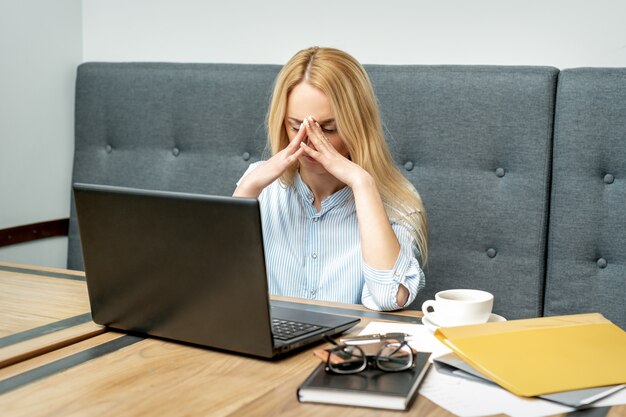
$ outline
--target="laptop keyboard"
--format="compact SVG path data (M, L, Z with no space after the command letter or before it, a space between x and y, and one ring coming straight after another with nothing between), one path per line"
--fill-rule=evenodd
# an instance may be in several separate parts
M280 319L274 318L272 320L272 326L273 334L275 339L286 340L306 334L321 329L321 327L315 325L304 323Z

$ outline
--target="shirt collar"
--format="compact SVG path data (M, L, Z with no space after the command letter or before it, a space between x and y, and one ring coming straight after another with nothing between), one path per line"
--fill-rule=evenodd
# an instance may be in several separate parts
M344 203L353 196L351 188L347 186L345 186L322 201L320 214L318 213L313 205L314 194L301 178L300 174L296 171L294 179L294 185L296 190L311 213L321 215L333 208Z

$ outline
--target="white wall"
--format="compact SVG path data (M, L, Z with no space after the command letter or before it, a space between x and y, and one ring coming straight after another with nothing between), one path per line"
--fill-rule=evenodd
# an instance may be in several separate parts
M415 64L499 64L550 65L562 68L581 66L626 66L626 1L616 0L322 0L307 2L295 2L291 0L219 0L84 0L84 60L215 62L266 63L283 63L298 50L311 45L332 46L344 49L364 63Z
M73 113L75 70L82 58L81 0L0 0L0 228L66 217L69 213L70 181L73 147ZM67 238L54 238L4 248L0 248L0 260L13 262L66 267Z
M311 45L334 46L348 51L363 63L548 65L564 68L583 66L626 66L626 2L621 0L321 0L310 2L281 0L0 0L0 228L68 216L73 146L73 109L75 68L81 61L145 61L283 63L297 50ZM66 238L58 238L0 249L0 260L65 267Z

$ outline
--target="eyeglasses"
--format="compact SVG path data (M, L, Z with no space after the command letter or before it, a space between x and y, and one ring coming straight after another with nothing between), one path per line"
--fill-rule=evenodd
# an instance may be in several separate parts
M365 354L362 348L357 345L351 345L339 344L330 338L326 338L335 346L327 351L329 352L326 362L326 371L339 374L352 374L361 372L369 366L373 366L385 372L398 372L407 370L415 366L415 360L416 352L404 341L389 340L383 342L381 347L377 354L373 356L369 356Z

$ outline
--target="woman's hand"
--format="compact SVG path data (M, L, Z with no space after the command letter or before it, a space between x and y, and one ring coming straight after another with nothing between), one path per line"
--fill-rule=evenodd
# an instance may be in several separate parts
M306 127L309 142L313 144L314 149L303 142L300 146L305 150L306 154L317 161L332 175L340 181L352 188L353 192L361 239L361 246L364 262L374 269L389 270L393 268L398 258L400 251L400 244L392 229L376 184L371 175L362 168L337 151L330 141L324 134L320 126L311 118L307 118L304 123ZM399 285L396 301L401 308L406 304L409 294L408 290L404 285Z
M359 166L351 161L345 156L339 153L324 134L320 125L310 116L305 119L303 123L305 127L309 141L314 147L309 146L303 141L300 146L308 156L314 159L324 167L324 169L340 181L353 189L355 185L361 179L368 178L369 174Z
M258 198L263 189L280 177L289 167L297 161L304 151L300 146L302 142L306 137L307 130L303 124L301 124L299 131L289 145L262 164L256 168L242 179L237 188L233 194L234 197L239 197Z

